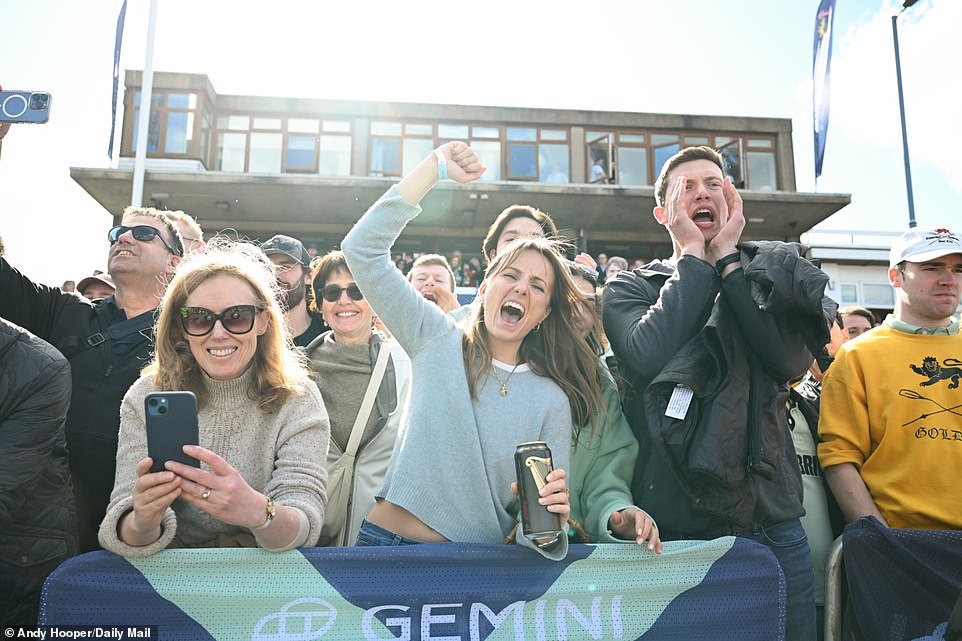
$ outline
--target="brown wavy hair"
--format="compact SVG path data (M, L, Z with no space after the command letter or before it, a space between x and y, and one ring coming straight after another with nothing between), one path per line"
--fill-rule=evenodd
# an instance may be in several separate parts
M265 413L276 411L309 379L304 357L294 349L278 299L272 263L256 246L245 243L234 243L222 237L211 239L207 253L193 255L180 265L161 302L155 330L156 340L154 357L141 373L152 375L154 387L161 391L189 390L196 394L200 406L207 400L202 370L192 354L180 318L180 308L185 306L188 296L202 283L216 275L230 275L246 283L255 294L256 304L266 316L267 326L265 333L257 338L257 345L251 366L253 370L253 383L248 393Z
M556 240L544 238L524 238L513 241L503 252L497 255L490 265L485 280L492 278L514 263L524 251L536 251L547 260L554 275L549 301L551 311L539 329L530 331L522 341L518 355L534 373L552 379L564 392L568 398L574 426L578 428L587 424L592 416L604 408L598 379L599 361L573 324L575 305L589 304L586 297L578 290L562 257L562 244ZM492 357L488 341L488 331L484 323L484 302L483 297L466 328L462 343L463 356L472 398L477 400L477 389L482 377L490 374L492 366Z

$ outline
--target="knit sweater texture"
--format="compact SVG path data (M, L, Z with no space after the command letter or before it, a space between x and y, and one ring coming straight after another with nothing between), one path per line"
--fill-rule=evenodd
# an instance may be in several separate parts
M313 545L318 539L324 515L327 476L325 460L329 443L329 420L320 392L312 381L306 380L278 411L269 414L260 409L251 395L252 370L235 379L220 382L203 376L209 399L198 409L199 445L222 457L237 470L249 485L281 505L301 510L308 518L309 530L306 545ZM166 548L176 535L186 545L201 543L224 535L228 538L250 532L247 528L225 523L179 498L165 511L160 539L146 546L131 546L122 541L116 532L120 518L133 509L132 489L136 480L136 464L147 455L144 402L146 395L155 390L152 376L143 376L134 384L123 398L115 483L105 518L100 527L99 538L104 548L122 556L143 558Z
M379 496L405 509L446 538L458 542L501 543L516 523L518 504L509 487L516 478L513 459L517 443L545 440L551 449L555 468L569 468L572 416L567 397L556 383L521 366L507 380L507 396L499 395L501 385L493 374L482 376L475 400L471 396L462 351L463 330L454 320L415 290L391 261L390 249L406 224L420 212L420 207L406 203L393 186L359 221L341 244L351 271L369 303L412 360L411 396L407 414L403 417L390 466ZM550 559L563 558L567 551L567 539L565 535L557 545L539 551ZM534 548L519 529L515 541ZM498 372L503 381L507 372Z

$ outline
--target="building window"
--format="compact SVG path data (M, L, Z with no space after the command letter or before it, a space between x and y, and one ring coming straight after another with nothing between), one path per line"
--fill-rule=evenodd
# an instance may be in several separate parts
M313 172L315 165L318 137L314 135L290 134L287 137L287 141L284 162L286 172Z
M878 308L894 308L894 290L889 284L867 283L862 283L862 304L867 307Z
M567 129L559 129L528 127L506 127L505 134L507 149L507 179L512 180L537 181L543 183L570 183L570 158Z
M840 303L843 305L853 305L859 303L858 296L858 289L857 284L851 283L842 283L840 286Z
M250 137L249 173L280 173L282 152L282 133L251 132Z
M342 121L324 120L321 129L318 168L318 173L322 175L337 176L349 176L351 172L351 157L352 149L351 126L350 121Z
M156 91L152 92L150 114L148 122L147 151L156 154L181 156L190 155L197 157L200 152L199 146L195 148L195 117L200 102L196 93L189 93ZM131 153L135 151L139 127L141 92L137 91L134 95L133 124L133 135L130 145Z

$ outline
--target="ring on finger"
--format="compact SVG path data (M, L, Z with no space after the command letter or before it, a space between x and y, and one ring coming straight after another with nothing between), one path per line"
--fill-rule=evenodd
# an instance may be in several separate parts
M208 487L205 491L201 496L201 498L205 500L209 499L210 496L212 492L212 489Z

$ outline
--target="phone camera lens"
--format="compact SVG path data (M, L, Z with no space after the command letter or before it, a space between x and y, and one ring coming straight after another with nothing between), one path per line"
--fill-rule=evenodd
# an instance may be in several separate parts
M165 407L160 407L157 411L161 414L165 414L167 412L167 408Z
M32 94L30 108L36 110L42 110L46 109L48 98L48 94Z
M149 404L149 405L153 407L157 406L158 402L159 401L155 398L152 398L148 400Z

